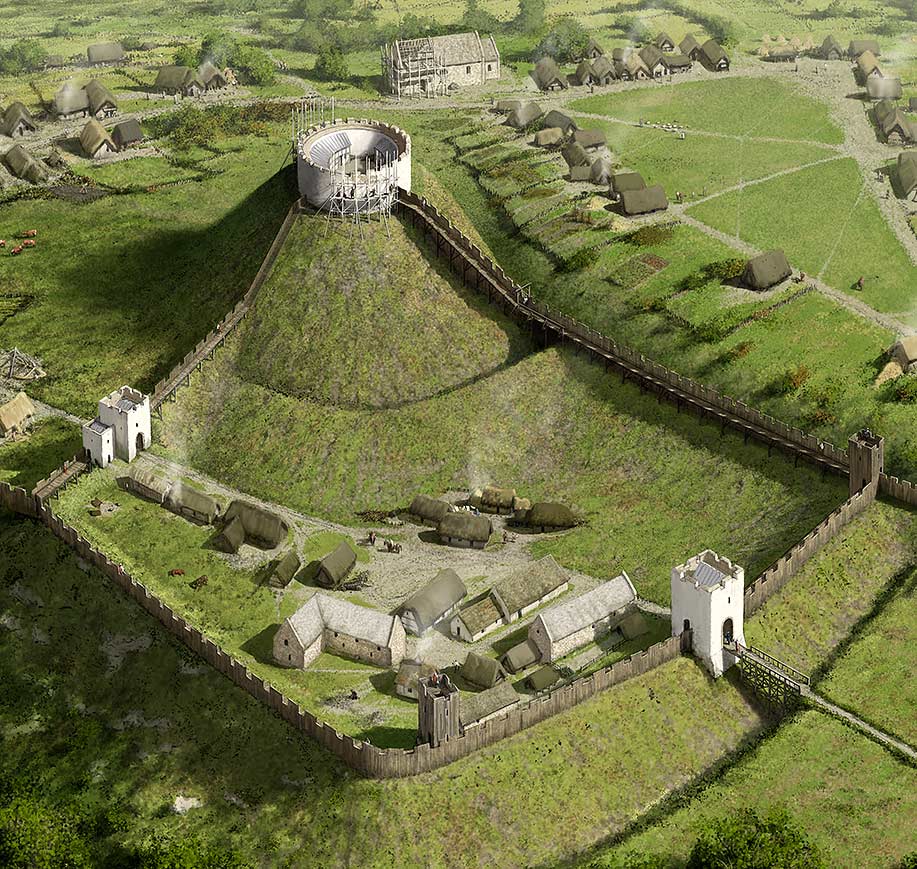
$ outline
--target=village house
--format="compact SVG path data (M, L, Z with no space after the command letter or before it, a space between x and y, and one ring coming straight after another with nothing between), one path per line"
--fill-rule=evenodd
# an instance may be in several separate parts
M553 91L568 88L568 83L553 58L546 56L537 61L530 75L540 90L545 91Z
M898 155L896 170L898 189L899 195L917 202L917 152L911 151L905 151Z
M419 695L419 682L421 678L428 678L436 672L436 667L426 662L407 658L402 660L395 681L396 695L410 699L417 700Z
M108 42L90 45L87 49L87 60L90 65L106 65L122 63L125 59L125 53L122 45L118 42Z
M840 60L844 58L845 54L838 40L832 35L828 35L823 42L819 50L819 57L824 60Z
M496 717L507 713L520 702L521 697L508 681L501 681L491 688L477 693L462 694L459 709L460 721L464 729L473 724L481 724Z
M669 74L662 51L652 45L647 45L640 50L639 55L651 77L656 78L661 78Z
M746 644L743 629L744 607L744 569L708 549L671 570L672 636L679 636L688 629L692 632L692 653L702 661L715 678L735 662L734 656L724 650L724 646L734 643Z
M781 46L772 46L763 59L770 62L793 62L797 60L799 56L799 50L790 45L785 45Z
M273 549L286 541L289 529L284 521L274 514L256 505L239 500L233 500L223 517L223 526L221 531L213 541L214 546L228 553L236 553L244 543L268 550Z
M118 106L116 100L109 90L96 79L92 79L85 85L85 89L89 105L89 113L98 120L110 117L117 113Z
M551 665L545 665L534 672L525 679L525 684L532 690L536 692L540 692L546 690L558 682L561 678L561 674Z
M604 85L610 84L618 78L612 61L605 56L601 56L592 62L592 70L597 84Z
M120 152L131 146L141 143L143 139L143 134L139 121L135 119L130 119L119 123L112 129L111 137Z
M176 480L170 487L163 499L163 506L172 512L200 525L210 525L214 523L221 513L222 505L214 498L200 491L181 480Z
M889 354L899 365L903 373L907 374L913 372L917 367L917 335L913 335L903 337L896 342L890 350ZM915 179L915 186L917 186L917 179Z
M606 146L606 136L602 130L594 128L577 130L573 136L573 141L587 152L597 150Z
M52 109L54 115L61 120L68 120L78 117L85 117L89 112L89 101L88 96L84 88L78 86L71 82L66 82L55 94Z
M693 60L696 60L695 53L699 51L701 46L695 35L691 34L687 34L681 41L678 47L680 52Z
M621 80L630 81L647 80L652 78L653 74L646 65L638 51L630 50L622 61L615 61L615 70Z
M528 638L540 651L540 660L550 662L556 661L582 646L599 639L610 631L622 620L636 600L636 592L627 574L623 574L579 596L549 608L537 615L529 628Z
M453 34L394 41L382 49L382 69L389 91L398 96L440 96L460 87L483 84L488 81L499 79L501 75L501 59L492 35L480 36L477 31Z
M613 174L614 168L610 156L600 156L595 159L590 168L590 181L594 184L607 187Z
M79 137L81 146L86 156L92 159L99 159L117 151L117 147L107 131L98 120L92 117L83 128Z
M619 200L624 192L629 191L644 190L646 186L645 180L641 174L636 172L624 172L613 175L610 181L610 194L614 200Z
M295 550L289 550L282 558L275 562L268 579L268 584L273 588L286 588L295 577L301 566L301 560Z
M534 141L536 146L546 148L555 147L561 145L564 141L564 134L562 129L558 127L549 127L539 131L535 134Z
M439 571L433 579L407 599L396 611L401 619L406 631L418 637L442 621L454 615L461 601L467 594L467 589L455 571L447 568Z
M516 621L548 601L560 596L569 586L569 579L567 573L556 561L553 556L549 555L517 569L493 585L492 594L506 624Z
M541 651L530 639L526 639L508 650L501 659L504 669L513 674L518 673L538 662L541 658Z
M696 52L697 56L692 58L699 61L710 71L720 72L721 71L728 71L730 67L730 62L728 56L720 44L712 39L708 39Z
M29 421L36 413L35 407L25 392L20 391L14 398L0 406L0 435L5 437L14 432L23 433Z
M84 425L82 431L83 446L90 455L92 463L100 467L107 467L115 457L129 463L143 450L148 449L151 443L151 421L149 396L127 386L123 386L98 401L98 415L93 421Z
M693 62L690 57L684 54L679 53L664 55L663 60L670 75L673 75L690 71L693 66Z
M621 209L626 216L635 216L668 209L669 204L665 192L661 185L654 185L643 189L623 191L620 197Z
M130 467L127 474L117 478L118 485L126 491L157 504L162 505L173 481L170 475L164 469L139 463Z
M866 84L870 77L883 77L883 73L876 57L871 51L866 51L859 56L856 62L856 75L861 84Z
M847 55L850 60L855 61L864 53L868 51L877 58L881 56L881 51L878 42L874 40L864 39L866 40L852 40L849 44Z
M517 495L515 489L492 486L486 486L479 492L474 492L469 498L469 504L477 509L493 514L508 515L512 512Z
M436 527L445 515L452 510L452 505L445 501L422 494L417 494L413 499L408 511L412 517L422 524L432 527Z
M659 32L652 44L659 50L663 52L674 52L675 48L674 40L665 32Z
M218 90L227 87L228 83L226 75L208 60L199 67L197 77L207 91Z
M877 104L875 114L882 137L888 144L898 146L913 142L915 138L914 126L907 118L903 111L889 101L882 101Z
M273 657L278 664L285 667L304 669L324 651L358 660L381 667L397 668L405 655L406 637L399 618L318 592L281 624L273 639Z
M586 44L583 54L583 59L593 61L605 55L601 46L594 38L590 37Z
M760 291L768 289L785 280L791 276L792 270L783 251L779 249L772 249L748 260L743 275L743 282L752 289Z
M165 65L159 69L154 85L154 90L166 94L175 95L179 94L185 97L198 97L205 91L206 87L195 71L186 66Z
M461 670L461 677L465 682L482 689L490 689L500 681L506 678L506 674L496 659L480 655L474 652L469 652Z
M3 113L0 119L0 133L11 138L21 137L37 130L37 126L32 116L22 102L17 101L10 104Z
M503 625L503 615L494 598L492 592L488 592L485 596L462 609L453 616L450 623L450 635L466 642L475 642L484 636Z
M542 117L543 111L539 105L532 101L526 101L513 110L509 113L505 122L507 125L519 131L525 130L531 126Z
M12 175L33 184L42 184L48 180L49 174L46 166L23 148L20 144L15 144L3 154L3 163Z
M317 584L326 588L339 588L356 564L356 554L347 542L342 541L334 550L326 555L320 560L315 580Z
M562 154L563 158L571 170L577 167L590 167L592 162L590 157L582 145L571 140L562 150Z
M595 76L591 62L587 60L582 60L578 65L573 75L573 79L576 84L582 86L594 85L598 83L597 77Z
M490 521L487 517L471 513L466 510L447 514L439 524L437 530L440 541L447 545L468 548L483 549L489 540L492 532L492 526Z
M870 76L866 81L866 91L868 99L872 101L885 100L898 100L902 98L903 92L900 77L889 78L878 76Z

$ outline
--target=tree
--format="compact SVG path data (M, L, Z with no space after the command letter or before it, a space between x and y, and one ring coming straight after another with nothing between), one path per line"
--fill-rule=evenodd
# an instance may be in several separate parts
M525 34L530 35L539 33L544 29L546 12L546 0L520 0L518 12L513 22L514 28Z
M0 810L0 865L16 869L89 869L93 864L91 849L79 830L79 819L72 812L52 810L25 796L21 796L14 799Z
M534 54L535 61L545 56L549 56L562 63L569 62L581 57L589 40L589 33L579 21L571 16L562 16L536 47Z
M47 54L38 41L30 39L23 39L11 44L8 48L0 50L0 73L7 74L19 74L40 69L44 64L47 58Z
M276 79L276 69L274 63L264 50L250 45L239 45L229 56L228 66L232 67L241 82L259 85L271 85Z
M701 832L688 858L686 869L718 869L723 866L732 869L797 869L802 866L812 869L822 869L824 864L816 847L801 830L795 826L785 811L775 811L762 818L753 809L745 809L737 814L719 819L711 823Z
M178 66L196 67L198 64L198 50L190 44L182 44L176 51L174 55L173 63Z
M462 29L483 32L492 32L500 28L500 21L491 13L479 7L478 0L466 0L466 7L462 19Z
M345 55L337 45L329 44L320 50L313 71L317 78L330 81L345 81L349 76L349 71Z

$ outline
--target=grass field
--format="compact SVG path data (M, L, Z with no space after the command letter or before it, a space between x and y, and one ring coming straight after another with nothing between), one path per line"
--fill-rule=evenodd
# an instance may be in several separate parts
M734 813L738 807L751 807L764 813L776 806L783 806L823 853L826 864L841 869L868 867L887 869L917 847L917 772L855 731L816 711L803 711L685 805L652 827L630 838L597 859L591 866L614 865L612 858L631 852L685 859L701 827L711 819Z
M45 418L32 425L26 438L0 445L0 481L29 490L38 482L75 455L82 445L81 433L76 425L59 418Z
M309 513L350 522L359 511L404 508L418 489L435 494L496 482L515 486L525 497L562 499L580 509L588 519L586 527L535 544L536 555L553 554L566 566L600 577L627 570L644 595L664 602L668 596L668 570L688 553L708 545L733 555L753 577L843 499L842 486L808 468L793 469L785 459L704 426L607 375L599 368L563 350L535 351L509 322L495 335L499 356L513 345L519 358L485 376L426 400L383 409L355 409L271 392L250 378L251 366L264 347L260 334L277 335L271 357L290 358L305 337L288 331L287 280L292 277L302 305L352 292L322 248L292 249L281 256L276 278L258 299L253 315L229 341L225 352L166 409L161 439L166 453L236 487ZM385 300L367 294L364 302L322 324L320 341L346 348L352 335L362 334L364 344L387 348L381 360L406 355L428 327L426 310L405 305L393 330L385 318ZM347 389L364 395L378 382L375 370L353 367ZM318 290L295 276L315 256L328 285ZM441 302L440 318L466 304L453 289L454 299ZM368 234L388 238L382 226L373 226ZM407 385L411 371L402 367L400 377ZM447 372L451 357L443 356L439 363Z
M151 619L99 576L81 574L68 550L32 524L21 522L0 526L0 610L5 614L0 636L0 667L6 689L0 699L0 720L6 740L0 768L8 780L32 782L43 800L122 806L131 822L127 832L114 835L135 840L151 834L182 838L198 835L234 846L254 862L298 865L304 853L321 865L460 867L481 860L494 867L557 861L621 828L669 789L681 785L761 725L761 717L727 679L712 683L695 663L683 658L605 693L510 740L430 774L406 781L376 782L359 779L165 635ZM204 805L180 817L168 810L177 795L197 797ZM545 802L552 804L552 823L545 824Z

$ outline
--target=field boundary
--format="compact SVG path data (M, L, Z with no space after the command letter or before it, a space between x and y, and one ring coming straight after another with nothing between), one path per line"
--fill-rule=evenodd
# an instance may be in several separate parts
M654 669L691 651L691 631L668 638L594 673L527 701L520 694L520 702L506 714L468 726L460 736L434 747L423 743L412 749L381 749L372 744L341 733L287 697L268 682L263 680L166 605L155 595L55 514L50 506L21 488L0 481L0 506L38 520L80 557L112 581L188 648L299 731L319 743L351 768L369 777L382 779L412 776L438 768L518 733L557 714L565 711L609 688Z

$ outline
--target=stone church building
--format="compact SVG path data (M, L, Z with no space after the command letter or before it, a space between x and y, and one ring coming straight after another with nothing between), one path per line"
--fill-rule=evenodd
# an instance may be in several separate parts
M501 74L501 60L493 36L480 36L476 31L438 36L394 41L382 49L382 70L390 92L398 96L412 96L429 97L442 96L459 87L483 84L487 81L499 79Z

